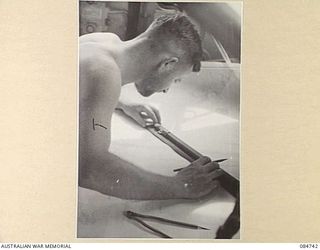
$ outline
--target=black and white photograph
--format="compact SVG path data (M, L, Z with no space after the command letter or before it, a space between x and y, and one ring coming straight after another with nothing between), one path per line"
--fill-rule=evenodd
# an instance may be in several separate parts
M79 1L79 35L78 138L78 175L77 238L168 239L240 239L241 218L240 193L240 118L242 2L163 2Z

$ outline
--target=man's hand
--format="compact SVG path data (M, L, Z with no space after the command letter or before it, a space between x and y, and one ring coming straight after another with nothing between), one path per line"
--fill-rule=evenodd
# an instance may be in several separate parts
M128 104L123 104L119 105L118 104L118 109L120 109L127 115L136 121L140 126L144 127L157 123L161 123L161 120L159 112L157 109L151 106L143 104L138 104L134 103Z
M214 180L222 174L222 172L219 167L219 164L210 160L210 158L206 157L202 157L195 161L185 168L178 172L178 174L174 177L176 180L177 189L181 191L182 197L191 199L195 198L199 198L210 193L213 190L219 186L218 180Z

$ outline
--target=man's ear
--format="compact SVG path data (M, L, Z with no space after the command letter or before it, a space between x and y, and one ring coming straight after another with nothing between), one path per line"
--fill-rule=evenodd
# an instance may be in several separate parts
M160 68L160 71L171 71L176 65L179 61L180 60L176 57L173 57L166 59L162 61Z

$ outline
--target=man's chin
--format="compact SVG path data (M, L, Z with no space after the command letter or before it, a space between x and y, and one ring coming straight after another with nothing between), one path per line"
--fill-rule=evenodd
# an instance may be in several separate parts
M139 92L142 96L147 97L151 96L151 95L155 93L153 92L141 92L143 93Z
M138 93L143 96L146 97L152 96L151 95L155 92L145 91L141 91L138 89L137 88Z
M154 94L154 91L150 91L142 90L137 87L138 86L135 82L136 91L137 89L138 93L140 93L142 96L147 97L152 96L150 95Z

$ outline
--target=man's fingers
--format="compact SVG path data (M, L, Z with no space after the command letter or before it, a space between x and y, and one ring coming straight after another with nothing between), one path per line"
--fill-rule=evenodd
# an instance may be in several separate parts
M153 110L153 111L157 119L157 122L160 123L161 123L161 119L159 111L155 108L153 107L150 108Z
M202 166L202 170L207 173L211 172L219 168L219 164L215 162L212 161Z
M210 173L202 174L200 178L202 179L202 183L205 183L206 185L211 183L212 182L217 180L217 178L219 178L222 174L223 176L223 171L219 169Z
M211 191L210 192L214 190L219 187L219 183L218 181L214 181L210 180L206 185L207 190Z
M137 123L141 125L142 127L146 127L147 123L145 119L144 120L141 116L137 116L133 119L135 119Z
M193 162L191 163L194 165L203 165L209 163L211 161L209 157L205 156L201 157Z
M141 117L148 117L148 115L145 111L141 111L140 114Z
M219 181L214 181L210 182L212 183L212 190L213 190L219 187L220 183L219 185Z
M150 118L146 118L143 120L147 123L152 123L153 125L154 121Z
M155 124L156 122L157 124L158 120L152 109L149 107L145 107L145 109L144 110L140 112L140 115L145 119L150 118L152 119Z
M211 181L212 180L213 180L221 176L222 174L223 176L223 171L222 169L218 169L214 171L208 174L208 175Z

